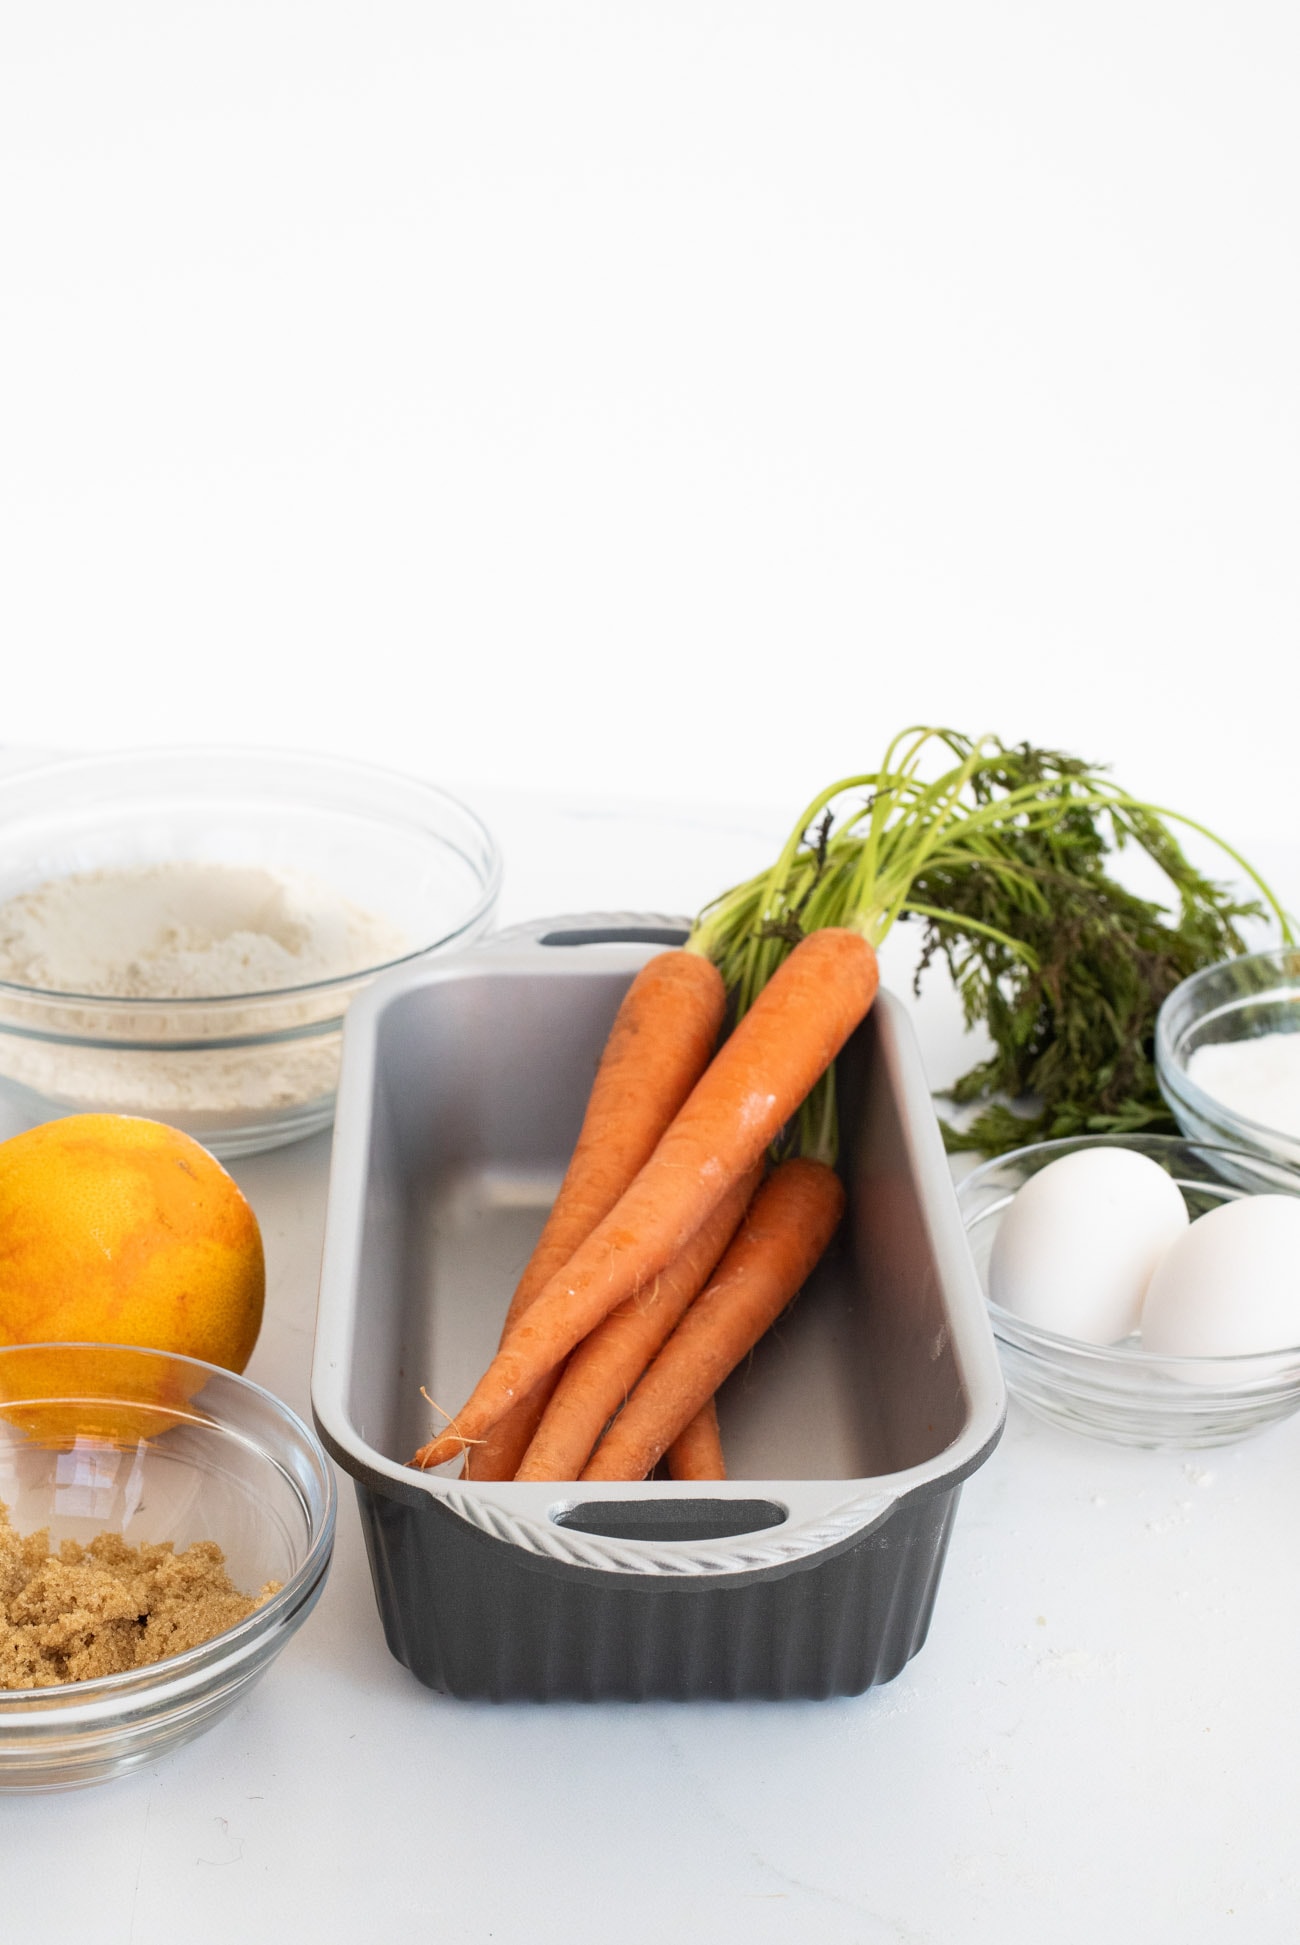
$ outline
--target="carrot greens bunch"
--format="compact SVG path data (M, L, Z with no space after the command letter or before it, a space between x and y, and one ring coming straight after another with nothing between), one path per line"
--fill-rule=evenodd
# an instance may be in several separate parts
M1154 1025L1162 999L1190 972L1244 949L1241 924L1273 913L1289 940L1289 923L1270 890L1247 860L1192 820L1134 798L1097 767L1062 753L918 726L894 738L878 770L838 780L808 805L770 870L723 894L700 916L693 942L719 965L738 1013L743 1013L799 938L825 924L858 928L876 945L900 918L924 927L916 981L937 957L947 961L970 1025L985 1024L995 1051L954 1084L953 1101L984 1106L964 1130L944 1129L950 1146L996 1153L1035 1139L1173 1127L1154 1077ZM1169 826L1172 821L1213 840L1259 894L1244 898L1196 870ZM1139 897L1111 875L1110 859L1129 845L1145 854L1164 876L1167 903ZM825 1152L834 1118L830 1075L806 1105L789 1139L804 1151Z

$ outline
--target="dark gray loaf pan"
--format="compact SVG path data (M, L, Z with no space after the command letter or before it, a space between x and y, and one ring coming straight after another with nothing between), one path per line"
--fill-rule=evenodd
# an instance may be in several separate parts
M501 1317L563 1171L607 1028L636 968L675 936L671 921L597 918L546 922L380 980L351 1007L345 1032L313 1375L315 1421L328 1450L354 1479L389 1648L425 1684L458 1696L521 1699L820 1697L858 1692L895 1676L924 1641L962 1482L993 1450L1006 1411L1002 1378L909 1021L886 993L840 1058L841 1164L850 1202L840 1236L792 1308L723 1389L718 1405L730 1476L725 1483L471 1484L404 1465L437 1422L420 1389L451 1412L462 1402L495 1348Z

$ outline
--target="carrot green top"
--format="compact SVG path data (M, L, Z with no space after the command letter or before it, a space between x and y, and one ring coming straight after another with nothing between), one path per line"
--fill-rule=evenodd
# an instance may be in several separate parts
M1192 971L1245 949L1238 922L1272 915L1288 942L1291 922L1254 866L1195 820L1130 795L1099 768L1060 753L918 725L893 738L878 769L839 779L805 807L772 867L714 899L699 915L689 944L721 967L737 1015L744 1013L799 937L822 926L848 926L878 945L899 918L916 920L925 928L917 978L937 953L948 960L970 1024L986 1023L996 1050L954 1089L956 1099L1036 1095L1042 1107L1036 1118L994 1106L956 1144L992 1150L1047 1136L1170 1125L1154 1073L1154 1016L1167 993ZM1242 898L1207 878L1186 857L1170 822L1216 845L1259 896ZM1106 859L1127 846L1147 854L1168 886L1167 905L1136 896L1106 872ZM829 1121L823 1097L805 1115L804 1142Z

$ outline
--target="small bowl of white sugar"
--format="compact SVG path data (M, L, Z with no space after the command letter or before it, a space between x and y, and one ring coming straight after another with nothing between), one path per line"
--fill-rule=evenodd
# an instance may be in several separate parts
M1205 969L1182 982L1163 1003L1156 1027L1156 1064L1161 1088L1182 1131L1192 1138L1226 1145L1300 1169L1300 948L1287 945L1241 956Z
M290 1142L325 1128L332 1118L344 1013L355 993L392 965L469 942L491 925L499 889L500 857L495 840L472 811L436 787L374 768L307 754L199 749L118 753L42 765L0 779L0 1088L8 1129L73 1111L143 1114L182 1128L220 1156L231 1157Z

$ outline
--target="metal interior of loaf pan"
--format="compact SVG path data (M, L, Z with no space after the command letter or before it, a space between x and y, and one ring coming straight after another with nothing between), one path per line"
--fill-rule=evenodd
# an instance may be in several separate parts
M730 1477L725 1483L461 1484L452 1474L415 1474L404 1463L437 1421L421 1390L450 1412L463 1401L495 1349L502 1314L563 1172L601 1046L629 979L674 934L671 922L597 917L524 927L432 965L395 971L353 1004L346 1026L313 1376L313 1407L322 1439L356 1484L380 1611L391 1651L432 1688L490 1698L806 1697L857 1692L895 1676L924 1640L961 1483L990 1453L1006 1407L999 1366L910 1025L902 1006L884 994L839 1061L841 1164L850 1200L841 1234L793 1307L723 1388L718 1405Z

